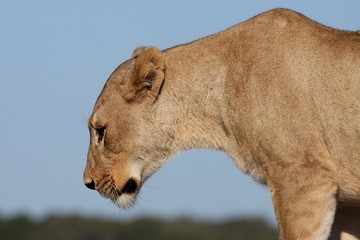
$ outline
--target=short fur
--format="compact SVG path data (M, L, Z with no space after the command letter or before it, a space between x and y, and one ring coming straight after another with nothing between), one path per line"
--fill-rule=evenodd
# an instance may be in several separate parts
M91 140L84 177L85 183L99 191L103 196L110 198L121 207L130 207L134 202L141 185L174 154L180 151L195 148L208 148L226 152L243 172L268 185L271 192L282 240L328 239L335 218L331 239L360 239L360 34L356 32L336 30L322 25L292 11L281 9L274 9L224 31L193 42L162 51L154 47L144 47L136 49L132 58L119 66L109 78L96 103L89 124Z

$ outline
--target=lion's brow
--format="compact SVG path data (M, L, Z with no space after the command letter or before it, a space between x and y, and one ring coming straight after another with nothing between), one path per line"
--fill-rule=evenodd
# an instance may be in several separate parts
M94 120L93 116L91 116L88 121L88 127L90 128L94 128L95 126Z

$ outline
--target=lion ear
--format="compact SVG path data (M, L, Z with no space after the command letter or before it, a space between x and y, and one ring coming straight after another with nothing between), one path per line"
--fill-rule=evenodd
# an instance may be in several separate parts
M155 102L160 92L161 87L163 83L165 74L165 61L163 56L161 52L158 48L154 47L138 47L134 52L132 56L135 62L132 74L131 74L130 78L125 87L125 99L132 102L141 102L148 98L151 102Z
M137 48L136 48L133 53L131 58L137 58L143 50L147 48L148 47L141 46Z

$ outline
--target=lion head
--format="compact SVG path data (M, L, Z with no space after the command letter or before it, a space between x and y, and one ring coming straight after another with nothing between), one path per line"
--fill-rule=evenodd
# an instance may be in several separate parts
M103 197L110 199L120 207L127 208L132 206L141 187L145 180L153 174L171 154L171 134L167 133L167 141L162 141L164 134L164 130L159 121L155 119L158 111L157 100L164 82L165 61L161 52L156 47L142 47L135 50L132 58L119 66L110 76L97 100L88 125L90 133L90 143L84 177L85 185L91 189L97 190Z

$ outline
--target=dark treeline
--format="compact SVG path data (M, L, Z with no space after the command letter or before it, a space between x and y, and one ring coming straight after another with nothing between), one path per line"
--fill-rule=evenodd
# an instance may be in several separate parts
M233 240L237 239L252 240L271 240L278 239L278 235L277 231L261 219L241 219L218 223L202 222L194 221L187 219L181 219L168 221L155 219L140 219L129 222L114 221L95 218L85 218L73 216L63 217L49 217L41 221L35 221L23 216L8 218L0 218L0 239L3 240L121 240L206 240Z

